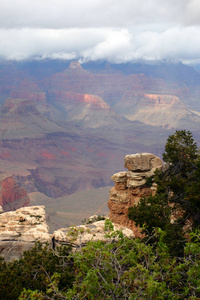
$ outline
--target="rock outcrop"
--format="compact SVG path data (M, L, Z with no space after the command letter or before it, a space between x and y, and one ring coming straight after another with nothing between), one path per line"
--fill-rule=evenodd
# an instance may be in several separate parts
M30 204L30 199L25 189L19 186L16 182L13 176L8 174L0 174L0 204L2 207L4 211L16 210L17 209L22 207L27 206Z
M105 236L105 220L101 220L93 223L92 224L82 225L74 227L62 228L54 232L54 236L53 234L55 246L62 244L67 245L73 245L74 249L78 249L86 244L90 241L97 241L99 240L104 241L108 241L111 239ZM133 231L123 226L117 224L113 224L114 226L114 231L122 231L123 235L127 237L134 237L134 235Z
M44 206L33 206L31 207L21 208L15 211L2 213L0 215L0 255L7 260L18 259L22 256L24 250L30 250L34 245L37 240L43 243L47 242L51 244L51 237L48 232L48 227L46 223L46 217L45 213Z
M128 208L138 203L141 197L146 195L155 194L156 188L156 183L149 187L145 184L147 178L151 177L154 173L156 169L161 170L163 166L162 162L160 158L150 153L138 153L125 156L124 167L128 169L128 172L120 172L115 174L110 178L114 181L115 185L110 191L110 197L108 202L108 206L110 210L109 218L115 223L132 229L136 237L141 236L140 230L133 221L128 219Z
M34 246L35 242L39 241L42 243L48 243L50 247L54 248L62 244L67 245L72 245L74 250L78 250L90 241L98 241L96 240L108 241L113 239L117 239L117 237L106 237L105 224L105 220L95 222L90 224L73 227L62 228L56 231L52 234L49 234L49 229L46 222L46 216L44 206L32 206L19 209L15 211L4 213L0 205L0 255L7 261L14 259L18 259L22 257L24 251L29 250ZM118 224L113 224L113 228L111 232L120 231L127 237L134 237L133 231Z

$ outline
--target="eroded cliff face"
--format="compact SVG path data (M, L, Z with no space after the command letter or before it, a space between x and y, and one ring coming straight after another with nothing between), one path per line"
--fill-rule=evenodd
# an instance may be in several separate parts
M139 227L136 226L134 221L128 219L128 208L138 203L142 196L147 196L151 194L155 194L156 189L156 185L154 183L151 187L145 186L146 180L149 177L153 175L156 169L161 170L163 166L162 162L160 158L150 153L138 153L125 156L124 167L128 169L128 172L125 171L114 174L111 178L114 181L115 185L110 191L110 197L108 202L108 206L110 210L109 216L110 220L117 224L130 228L134 233L136 237L142 236Z
M30 203L30 199L25 189L19 186L12 175L0 174L0 205L2 206L4 211L8 211L15 210L21 207L28 206Z
M190 111L185 105L178 97L174 95L165 94L157 94L137 93L129 91L124 94L123 99L116 104L114 108L116 112L124 115L128 120L134 121L138 120L150 125L156 126L160 126L166 128L183 128L183 120L187 121L199 122L199 117Z
M100 97L96 95L90 94L86 94L70 92L67 91L53 90L50 94L53 99L56 99L56 104L64 106L68 104L80 105L89 104L91 109L95 110L99 110L112 111L109 105Z

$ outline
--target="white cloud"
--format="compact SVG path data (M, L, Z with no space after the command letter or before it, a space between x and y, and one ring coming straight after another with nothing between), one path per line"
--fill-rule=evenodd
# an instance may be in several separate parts
M162 59L172 59L186 61L196 61L200 59L200 44L199 40L200 28L200 0L147 0L144 2L137 0L49 0L0 0L1 9L0 12L0 55L9 59L23 59L33 57L45 58L46 57L72 59L81 57L83 60L94 59L105 59L117 62L141 59L155 60Z
M107 33L104 40L100 42L94 47L92 47L81 52L81 55L84 59L89 60L107 59L110 61L121 62L129 60L129 56L132 52L133 48L133 46L131 43L131 36L127 30L121 29L123 30L113 30L107 31Z
M139 23L142 24L166 22L180 23L191 22L199 24L200 20L200 4L199 0L161 0L145 0L145 2L138 0L80 0L9 0L0 0L0 4L1 8L0 13L0 27L4 28L25 27L56 28L89 27L128 27Z

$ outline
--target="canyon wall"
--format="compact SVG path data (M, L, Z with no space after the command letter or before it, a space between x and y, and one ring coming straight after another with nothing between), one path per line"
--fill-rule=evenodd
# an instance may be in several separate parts
M8 211L15 210L21 207L28 206L30 203L30 199L25 189L19 186L16 182L13 176L8 174L0 174L0 204L2 207L4 211Z

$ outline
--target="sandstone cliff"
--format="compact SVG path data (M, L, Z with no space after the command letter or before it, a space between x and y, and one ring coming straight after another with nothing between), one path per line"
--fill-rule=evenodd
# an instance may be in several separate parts
M16 182L12 175L4 174L0 174L0 204L3 208L4 212L5 211L15 210L21 207L28 206L30 203L30 199L25 189L20 187Z
M13 212L7 212L0 214L0 252L1 256L7 260L18 259L22 256L23 251L31 249L34 245L37 240L43 243L47 242L51 244L51 237L48 232L48 227L46 223L46 217L45 213L44 206L35 206L29 207L21 208Z
M126 92L123 97L122 100L117 103L114 108L117 112L124 115L128 119L132 121L138 120L150 125L157 126L161 126L165 128L181 128L185 127L184 122L192 123L196 124L200 122L200 119L198 115L190 111L183 102L177 96L173 95L153 94L129 92ZM192 124L189 125L192 126Z
M64 244L65 245L72 245L75 251L90 241L98 241L96 240L108 241L114 238L105 237L105 220L95 222L91 224L72 227L62 228L56 231L52 234L49 234L49 229L46 222L46 216L44 206L36 206L21 208L13 212L7 212L3 213L0 205L0 255L8 261L14 259L19 259L25 250L29 250L34 246L35 242L39 241L42 243L48 243L50 247L54 248L58 245ZM125 237L134 237L133 231L117 224L114 224L114 231L122 231Z
M100 97L96 95L88 94L84 94L71 92L65 91L54 90L52 91L51 92L51 97L55 98L56 99L56 103L61 105L64 106L67 104L71 103L75 105L88 104L89 104L91 109L96 110L100 110L111 111L111 109L109 105Z
M136 154L132 154L125 157L124 167L128 169L128 172L120 172L115 174L110 178L115 182L115 186L110 190L110 197L108 202L108 206L110 210L109 218L115 223L125 226L133 230L136 237L140 236L140 229L136 227L134 221L128 219L128 208L138 203L141 197L145 195L155 194L156 189L156 185L154 183L151 187L145 186L146 180L149 177L153 175L156 169L162 169L163 164L160 158L150 153L138 153Z

